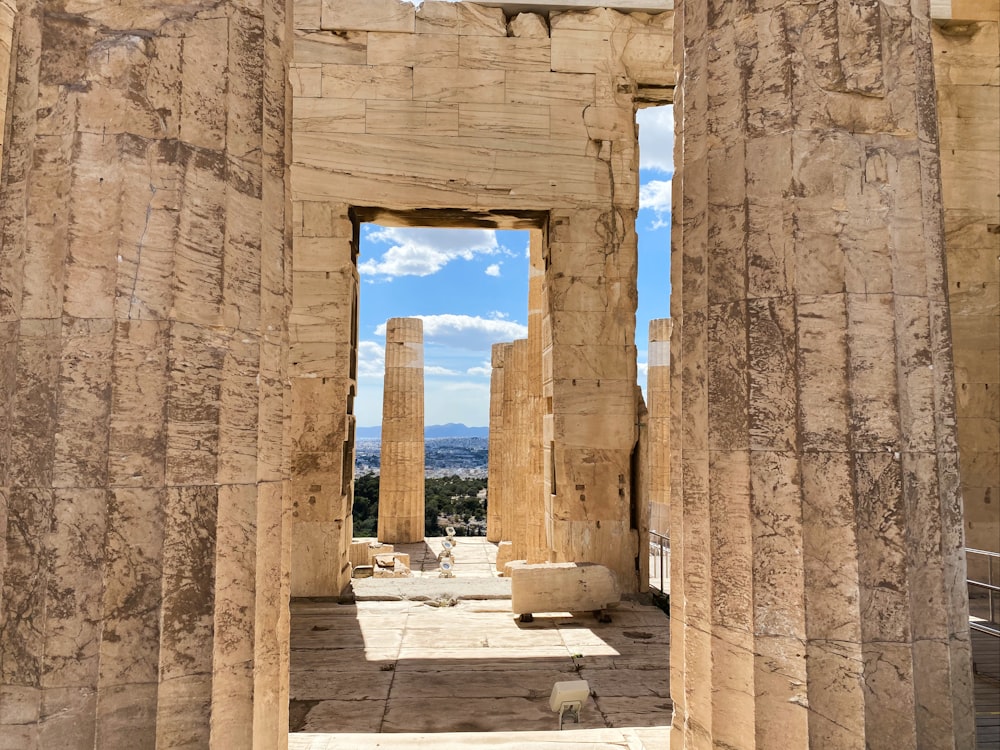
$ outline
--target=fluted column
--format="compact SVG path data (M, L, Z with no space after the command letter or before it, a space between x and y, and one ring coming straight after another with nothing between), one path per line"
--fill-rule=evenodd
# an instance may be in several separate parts
M507 497L507 505L510 509L508 516L512 523L506 538L512 542L514 559L523 560L527 559L529 551L530 500L528 495L531 484L529 456L533 410L530 401L529 370L529 347L527 339L514 340L505 368L505 384L510 383L511 432L508 438L510 449L507 460L510 480L510 493Z
M137 3L68 5L27 0L18 4L0 216L0 744L14 748L277 748L287 746L288 540L283 486L288 477L283 441L287 412L290 213L286 194L286 94L290 35L284 3L251 1L179 6Z
M956 442L953 372L945 293L935 102L926 4L861 5L796 2L771 7L684 0L678 40L683 42L683 218L673 260L681 278L679 340L673 347L683 390L680 424L683 524L673 541L683 547L683 594L670 613L684 623L684 638L673 646L671 666L682 673L683 706L676 709L671 748L974 748L970 658Z
M504 369L501 404L501 440L498 446L500 465L498 483L501 489L502 504L500 510L500 525L503 541L513 541L517 508L516 479L514 472L515 453L514 444L515 412L515 382L513 348L513 342L505 342L498 345L502 348Z
M424 443L423 345L422 320L415 318L392 318L386 325L385 370L379 494L378 539L386 543L409 543L421 541L424 537L425 476Z
M546 535L543 424L543 344L542 327L544 315L544 250L545 236L542 230L531 230L529 244L529 273L525 396L524 403L527 437L524 499L526 522L525 555L529 563L546 562L550 556Z
M492 346L492 366L490 396L490 411L488 457L488 468L487 539L491 542L498 542L504 539L502 521L503 516L504 490L503 450L506 437L503 429L504 363L507 344L497 343Z
M647 365L648 436L648 482L649 528L663 534L669 533L670 469L670 340L672 321L668 318L650 320Z

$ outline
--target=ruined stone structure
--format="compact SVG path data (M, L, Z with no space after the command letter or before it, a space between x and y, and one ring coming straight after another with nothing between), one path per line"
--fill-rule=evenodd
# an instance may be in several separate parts
M955 0L943 20L931 25L937 88L950 318L955 359L956 403L966 540L969 547L1000 551L1000 383L1000 191L985 187L1000 185L1000 72L996 69L1000 46L997 4ZM975 574L984 578L986 573L978 569Z
M992 0L956 0L935 7L936 25L921 4L754 5L687 0L674 14L594 10L506 16L500 8L426 1L419 11L395 0L301 0L290 14L282 3L58 5L26 0L13 17L0 227L0 739L22 748L284 747L287 724L287 599L292 589L337 592L349 567L360 223L533 229L539 238L545 554L555 562L597 562L616 572L623 590L635 590L643 498L633 477L640 418L634 347L637 181L634 108L676 99L678 134L674 195L671 465L673 747L973 747L958 465L971 541L997 528L1000 256L997 129L998 9Z
M388 225L489 226L537 230L538 267L544 267L542 302L543 399L546 406L543 501L549 505L541 525L554 561L588 560L605 564L618 574L625 590L635 590L639 532L632 509L639 501L631 484L631 460L637 438L634 335L637 185L636 106L668 99L674 76L671 60L672 16L599 11L583 14L525 15L508 19L500 8L427 1L419 10L390 1L364 4L298 5L294 62L292 198L299 236L314 234L312 217L324 211L346 224L373 221ZM328 262L351 263L353 252L346 229L339 240L322 244ZM331 357L337 349L312 347L309 356Z
M288 334L291 295L286 96L291 28L284 3L254 1L199 5L18 3L6 120L0 214L0 739L12 748L282 747L287 729L289 517L283 498L288 468Z
M424 428L423 327L421 318L393 318L386 322L386 336L378 518L378 540L385 543L410 543L424 539L425 472Z
M503 450L506 446L506 438L503 429L504 399L504 368L508 344L503 342L492 345L491 360L490 419L489 423L488 466L487 540L493 542L503 541L502 512L505 485L502 466L503 458Z
M670 466L670 340L672 323L670 319L650 320L647 362L648 440L647 468L648 480L647 494L649 509L649 528L665 535L669 530Z

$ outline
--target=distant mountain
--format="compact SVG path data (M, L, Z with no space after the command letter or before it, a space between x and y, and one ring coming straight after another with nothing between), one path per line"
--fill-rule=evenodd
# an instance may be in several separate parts
M425 439L448 438L462 438L471 437L488 438L489 427L471 427L458 423L449 423L442 425L430 425L425 427ZM355 432L356 439L379 439L381 432L381 426L362 427L358 425Z
M489 427L469 427L463 424L457 423L450 423L442 425L425 426L425 439L434 438L470 438L474 437L483 438L488 438L489 431Z

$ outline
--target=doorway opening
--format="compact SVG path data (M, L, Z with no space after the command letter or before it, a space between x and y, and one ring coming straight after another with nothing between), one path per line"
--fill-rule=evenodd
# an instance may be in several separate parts
M527 337L529 231L489 227L459 228L365 224L360 229L360 288L358 396L355 403L356 439L354 538L375 538L377 530L387 324L390 319L419 319L422 325L424 477L424 537L443 538L450 527L457 536L486 536L488 451L490 411L491 349L494 343ZM429 546L417 559L410 553L411 572L438 574L436 552Z

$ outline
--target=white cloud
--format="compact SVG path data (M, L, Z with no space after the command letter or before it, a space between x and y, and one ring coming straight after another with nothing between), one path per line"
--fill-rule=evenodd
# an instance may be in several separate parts
M637 378L644 378L648 376L648 363L644 362L637 362Z
M358 345L358 376L362 378L383 378L384 374L385 361L384 348L376 342L366 341L360 341Z
M652 180L640 186L640 209L652 209L655 213L655 219L651 229L658 229L669 225L668 216L671 210L672 180Z
M490 362L484 362L482 366L470 367L465 373L470 376L489 377L492 375L492 366Z
M424 342L473 351L481 351L495 342L512 340L527 337L527 327L516 322L497 318L484 318L477 316L443 314L435 315L418 316L423 322ZM376 335L385 335L385 324L380 324L375 331Z
M485 270L485 274L489 276L498 277L501 275L500 268L500 264L490 264Z
M452 376L460 375L461 373L447 368L433 365L425 365L424 370L425 375Z
M358 265L360 274L382 276L389 279L401 276L427 276L437 272L450 262L457 259L472 260L479 255L493 255L503 251L497 240L495 230L378 227L366 232L366 239L377 245L389 245L379 258L369 258Z
M638 111L636 118L639 128L640 169L648 169L672 174L674 170L673 158L674 136L674 119L673 106L663 106L642 109Z

